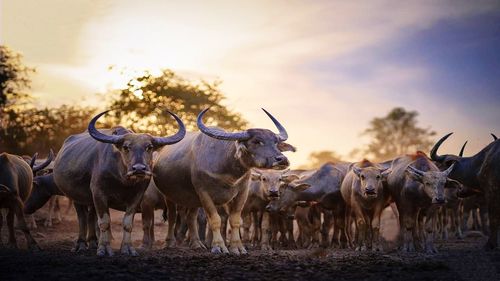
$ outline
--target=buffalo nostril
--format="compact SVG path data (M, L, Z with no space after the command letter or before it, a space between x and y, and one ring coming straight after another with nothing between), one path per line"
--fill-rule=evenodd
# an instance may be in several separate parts
M147 169L146 165L142 164L134 164L132 167L132 168L134 171L145 172Z
M275 159L277 162L282 162L286 160L286 157L283 155L278 155L280 156L276 156Z

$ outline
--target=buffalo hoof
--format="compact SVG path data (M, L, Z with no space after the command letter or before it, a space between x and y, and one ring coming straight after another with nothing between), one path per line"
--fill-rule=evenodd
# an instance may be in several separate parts
M41 249L38 244L32 244L28 246L30 251L33 252L40 252L41 250Z
M87 245L85 241L79 240L75 242L75 246L71 249L72 252L76 252L77 253L83 251L87 249Z
M227 248L228 247L222 246L213 246L211 250L211 253L216 254L228 254L229 252Z
M485 244L483 248L484 248L484 250L488 251L492 251L497 249L498 244L489 240L488 240L486 244Z
M148 251L152 250L152 245L149 243L145 244L143 243L139 248L139 250L144 251Z
M128 244L124 244L126 245L122 245L120 252L125 255L132 256L139 256L138 252L130 245Z
M99 245L97 251L97 256L101 256L100 257L106 256L106 254L111 257L112 255L113 257L114 253L110 245Z
M265 243L260 245L261 250L267 251L271 251L272 249L272 247L268 244Z
M244 245L239 245L241 246L237 246L231 247L229 249L230 253L234 255L244 255L248 254L246 250L243 246Z
M207 249L205 245L199 240L194 240L196 241L190 241L189 246L190 248L195 250L202 249L206 250Z
M97 240L89 240L88 245L88 249L93 250L97 249L98 247L98 245Z
M176 240L174 239L166 239L165 249L166 248L175 248L176 246Z
M432 245L428 245L427 247L426 245L425 252L428 254L434 254L438 253L437 249Z

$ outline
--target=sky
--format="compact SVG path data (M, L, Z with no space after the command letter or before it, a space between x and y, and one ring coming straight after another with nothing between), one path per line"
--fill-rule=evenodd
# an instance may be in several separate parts
M0 0L0 42L23 53L27 65L36 67L38 73L33 78L33 91L41 107L72 103L102 105L98 94L122 84L126 79L108 68L112 65L132 70L169 68L191 79L222 80L221 89L227 97L225 105L242 114L253 126L274 129L271 122L259 108L265 108L278 118L290 134L289 142L298 148L298 152L288 155L294 167L305 163L311 151L332 150L346 157L351 150L367 143L370 139L360 135L374 117L384 116L393 108L399 106L419 112L419 126L433 128L439 136L449 132L456 132L442 147L442 152L456 154L465 140L470 140L464 155L473 155L491 141L490 131L500 136L500 1L209 1L145 1L73 0Z

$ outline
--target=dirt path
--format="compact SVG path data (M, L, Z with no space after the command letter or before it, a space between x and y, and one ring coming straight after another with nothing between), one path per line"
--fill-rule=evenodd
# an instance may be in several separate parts
M484 252L481 248L485 238L472 234L463 240L452 239L446 242L438 242L440 253L435 255L415 254L401 254L396 251L385 253L360 253L349 250L283 250L268 252L251 249L249 255L239 257L228 255L215 256L205 251L193 251L183 247L176 249L162 249L162 241L157 241L152 252L142 252L140 257L135 258L119 255L103 258L95 257L95 250L77 254L70 251L77 233L77 224L72 213L65 221L48 228L43 226L43 221L39 221L39 228L33 232L40 245L44 250L38 253L31 253L25 250L11 250L0 247L0 280L104 280L176 280L343 280L500 280L500 251ZM117 252L121 241L120 213L112 212L114 240L112 246ZM133 238L135 246L139 246L142 236L140 214L136 219ZM164 240L166 228L162 222L156 221L156 240ZM19 246L25 247L22 235L18 235ZM2 232L3 241L6 241L5 226Z

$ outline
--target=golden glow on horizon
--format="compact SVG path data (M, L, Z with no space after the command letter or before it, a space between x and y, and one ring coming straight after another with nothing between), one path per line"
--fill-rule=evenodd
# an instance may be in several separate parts
M284 124L290 134L290 143L298 147L298 152L289 156L296 167L305 162L310 151L333 150L344 156L365 142L359 135L372 117L385 115L393 106L403 106L421 113L419 120L422 126L430 125L440 133L452 130L459 132L449 144L453 152L468 135L459 128L466 127L476 135L485 134L468 148L472 150L484 144L489 136L476 125L477 121L454 110L437 122L434 117L441 113L441 107L421 100L419 89L407 95L405 105L389 96L410 84L424 84L428 72L423 67L394 64L374 60L372 67L375 75L352 80L344 71L312 71L309 66L317 62L346 60L356 64L364 49L383 48L386 42L397 41L401 36L427 29L440 20L480 14L492 9L493 3L459 5L450 9L449 4L417 1L395 2L389 10L383 1L354 2L350 1L328 1L312 4L307 1L194 1L147 1L139 5L134 1L118 1L114 2L77 0L65 6L58 2L27 0L5 2L2 11L2 40L26 54L26 63L38 67L33 89L43 105L55 105L69 102L102 104L102 97L94 95L122 87L132 78L146 69L158 75L160 68L169 68L189 78L224 81L221 87L227 98L226 105L239 112L256 127L275 128L259 108L265 107ZM139 97L143 94L137 89L134 94ZM450 119L457 128L450 128Z

